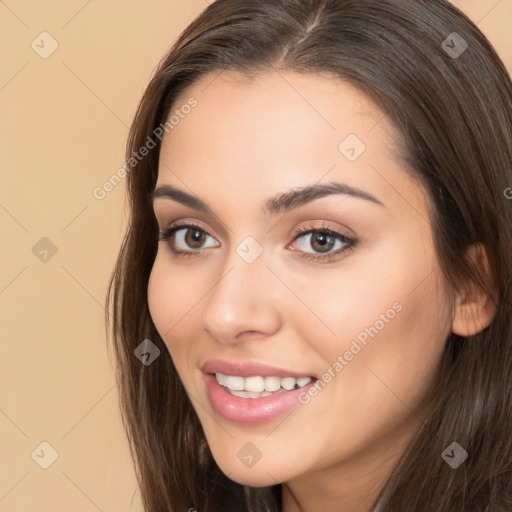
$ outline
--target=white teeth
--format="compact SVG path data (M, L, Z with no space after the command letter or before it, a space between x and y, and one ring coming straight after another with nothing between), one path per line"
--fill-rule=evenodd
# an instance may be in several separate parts
M310 383L313 380L309 377L305 377L297 379L297 384L299 388L301 388Z
M235 376L224 376L224 384L222 384L232 390L241 391L245 390L245 380L243 377Z
M313 380L309 377L303 377L296 379L292 377L287 377L281 378L277 376L269 376L265 377L259 376L242 377L225 375L220 373L216 373L216 378L220 385L227 387L231 394L245 398L257 398L265 396L269 396L272 392L277 392L282 388L288 391L292 390L296 388L301 388L308 384Z
M265 378L264 384L265 386L265 390L271 392L279 390L281 386L281 380L279 377L275 376L268 376L266 377Z
M265 387L264 378L259 376L253 376L249 377L245 377L245 384L244 388L246 391L255 392L259 393L265 390Z
M290 377L286 377L286 378L281 379L281 385L284 389L289 390L290 390L294 389L296 382L297 382L295 378Z
M230 390L230 393L233 395L244 398L258 398L268 396L272 395L270 394L272 393L266 391L264 392L259 392L239 391L234 391Z

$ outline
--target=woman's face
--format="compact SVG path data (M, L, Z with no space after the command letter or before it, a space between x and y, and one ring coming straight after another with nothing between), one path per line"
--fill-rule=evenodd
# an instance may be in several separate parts
M224 473L237 482L258 486L286 482L307 487L319 477L343 476L355 486L391 467L426 416L425 398L435 381L447 335L451 330L452 301L436 261L426 195L393 158L392 130L382 112L361 93L341 81L291 72L271 72L250 80L232 71L204 78L185 92L175 106L178 119L163 139L154 209L161 232L181 224L169 239L160 241L148 288L151 316L167 347L198 416L215 459ZM192 97L198 102L194 109L182 108Z

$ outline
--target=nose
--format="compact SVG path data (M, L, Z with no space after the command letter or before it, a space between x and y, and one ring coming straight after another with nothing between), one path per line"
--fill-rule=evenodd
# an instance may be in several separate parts
M244 338L265 337L272 335L280 328L281 322L279 300L276 291L276 279L267 267L264 252L255 262L247 263L234 249L223 265L214 284L202 303L202 309L200 319L201 328L205 330L219 342L226 344L233 344L240 343Z

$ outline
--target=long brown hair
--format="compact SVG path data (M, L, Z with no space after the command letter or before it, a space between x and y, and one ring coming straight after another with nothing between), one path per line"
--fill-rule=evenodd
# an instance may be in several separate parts
M161 128L187 87L209 73L234 70L251 75L277 68L301 72L328 74L356 86L376 102L401 135L401 160L408 173L422 183L432 203L431 219L440 266L454 290L472 282L492 293L497 306L493 322L478 334L464 338L451 334L447 340L434 406L380 494L380 512L411 512L512 511L512 200L512 131L512 83L505 67L484 35L464 14L445 0L216 0L191 24L161 61L144 94L132 125L127 146L127 184L131 218L109 286L106 320L111 327L123 418L147 512L196 510L200 512L280 511L282 487L252 488L234 483L222 474L211 455L196 414L184 390L165 344L152 323L147 302L148 281L157 250L158 228L150 200L157 179ZM477 242L487 250L488 279L464 258L466 249ZM469 458L455 471L440 456L454 440L468 452ZM162 351L150 367L142 364L133 351L148 338ZM156 144L146 157L134 158L150 137Z

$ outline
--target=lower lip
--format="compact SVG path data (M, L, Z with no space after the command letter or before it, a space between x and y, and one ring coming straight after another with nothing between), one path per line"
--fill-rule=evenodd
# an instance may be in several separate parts
M308 391L309 387L314 386L314 381L299 389L283 392L269 396L254 399L238 397L231 394L225 387L220 385L215 376L211 374L206 374L205 378L210 401L215 411L226 420L239 423L257 423L271 420L282 415L300 403L298 399L300 394Z

